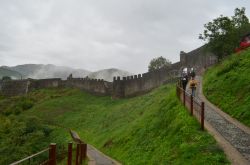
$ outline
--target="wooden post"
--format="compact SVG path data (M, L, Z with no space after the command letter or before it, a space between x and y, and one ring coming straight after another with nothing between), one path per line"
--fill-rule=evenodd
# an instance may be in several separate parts
M176 85L176 94L179 99L178 90L178 82Z
M176 88L176 94L179 100L180 97L179 94L179 87L177 83Z
M201 105L201 129L204 130L204 102L202 102Z
M76 165L79 165L79 161L77 160L79 160L79 156L80 144L78 142L76 150Z
M183 93L183 103L185 107L186 98L185 91L186 90L182 89Z
M69 142L68 145L68 165L72 165L72 142Z
M180 92L180 88L181 87L177 86L178 98L181 99Z
M55 143L51 143L50 145L49 154L49 165L56 165L56 144Z
M79 153L80 161L80 165L82 165L83 156L83 152L84 148L83 147L83 143L80 143L80 155Z
M83 144L83 148L84 146L83 151L83 159L86 160L87 156L87 144Z
M191 108L191 116L193 116L193 96L191 94L190 98L191 96L191 104L190 102Z

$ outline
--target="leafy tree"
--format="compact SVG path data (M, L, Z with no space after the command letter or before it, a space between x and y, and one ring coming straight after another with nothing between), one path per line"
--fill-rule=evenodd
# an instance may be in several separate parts
M171 65L171 62L165 58L161 56L157 58L153 58L150 62L149 66L148 67L148 71L152 71L157 70L161 68L167 67Z
M11 80L11 77L7 76L3 76L2 79L3 80Z
M199 35L199 39L201 39L208 42L207 47L208 45L208 49L218 56L219 58L220 59L227 55L228 55L234 52L235 48L239 45L240 38L245 34L250 31L250 27L249 20L245 14L245 9L244 7L240 9L238 8L235 9L234 14L231 18L221 15L217 18L210 22L204 25L205 29L202 34Z

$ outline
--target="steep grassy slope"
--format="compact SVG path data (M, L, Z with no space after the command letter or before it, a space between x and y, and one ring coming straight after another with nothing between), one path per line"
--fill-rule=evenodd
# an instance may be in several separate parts
M210 69L205 73L204 78L204 85L203 89L205 94L209 100L219 107L224 111L243 123L250 127L250 68L250 49L249 49L239 54L235 54L216 66Z
M174 86L163 86L144 96L129 99L117 100L112 100L108 97L96 97L80 91L67 89L61 90L42 90L38 92L32 93L30 97L33 98L33 107L25 110L21 110L21 114L14 116L18 119L30 118L35 115L34 123L41 122L39 119L57 123L76 130L85 141L94 145L101 150L124 164L129 164L134 165L141 164L145 165L158 164L227 164L228 163L222 151L216 144L212 137L205 132L201 131L198 123L189 115L176 98ZM50 126L48 136L45 141L55 142L59 144L67 143L70 139L68 132L63 129ZM41 148L41 144L34 144ZM13 116L10 111L8 116Z

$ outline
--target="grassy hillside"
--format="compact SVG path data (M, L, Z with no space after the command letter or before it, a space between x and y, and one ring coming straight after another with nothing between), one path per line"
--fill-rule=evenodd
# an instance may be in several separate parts
M212 68L207 71L204 76L204 85L203 89L205 94L209 100L219 107L224 111L243 123L250 127L250 75L249 77L250 71L250 49L245 50L247 51L243 51L239 54L234 54L223 62Z
M17 133L20 138L25 137L20 146L29 146L25 149L27 154L36 149L46 147L49 142L55 142L59 144L67 143L70 139L68 132L63 129L45 124L44 120L57 123L76 130L86 142L92 144L107 154L125 164L135 165L170 164L228 164L224 154L218 146L215 141L208 133L201 131L198 123L186 111L176 98L174 86L163 86L148 94L140 97L128 99L118 100L111 100L110 97L96 97L80 91L71 89L51 90L43 90L37 91L24 98L14 98L11 100L1 99L0 104L3 108L1 116L1 121L5 127L0 129L7 129L7 132L1 132L0 137L0 154L4 157L9 156L5 153L16 152L13 148L17 147L10 144L9 140L5 134L13 136ZM12 131L14 121L24 123ZM15 111L10 108L4 108L7 103L11 107L20 107ZM1 148L5 143L9 143L9 148L5 147L5 151ZM28 142L29 137L33 139ZM36 124L29 124L30 121ZM27 131L17 131L19 129ZM36 139L40 143L35 143Z

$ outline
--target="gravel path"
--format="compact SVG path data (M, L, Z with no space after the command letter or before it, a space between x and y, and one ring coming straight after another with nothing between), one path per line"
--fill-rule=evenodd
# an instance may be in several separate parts
M222 114L215 110L216 108L212 106L210 102L206 99L202 93L202 92L203 91L198 89L197 91L199 99L200 99L205 102L205 120L221 135L235 148L238 150L249 163L250 165L250 136L249 131L244 130L238 127L236 122L235 124L233 119L229 119ZM200 83L199 87L202 83L202 78L197 76L198 81L200 82ZM248 129L250 128L245 128Z
M93 163L91 164L96 165L121 165L121 164L110 158L99 151L92 146L88 144L87 149L87 153L90 158L91 156L91 158L93 161Z

